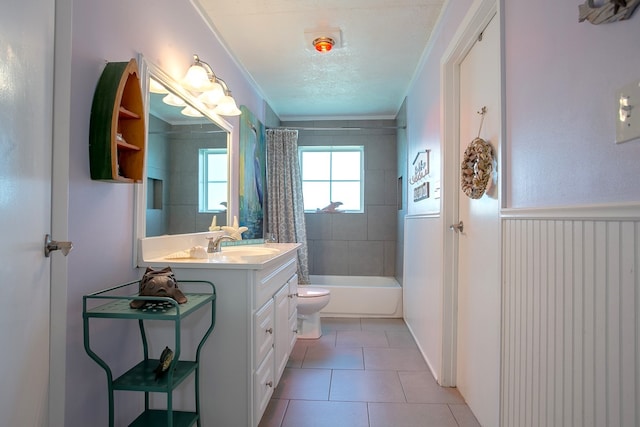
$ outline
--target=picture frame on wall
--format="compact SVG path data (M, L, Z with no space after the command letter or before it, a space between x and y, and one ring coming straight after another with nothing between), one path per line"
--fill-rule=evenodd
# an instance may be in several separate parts
M246 106L239 106L242 113L240 120L239 133L240 140L239 145L239 224L248 228L243 234L243 239L253 239L262 238L264 229L266 182L266 146L265 127Z

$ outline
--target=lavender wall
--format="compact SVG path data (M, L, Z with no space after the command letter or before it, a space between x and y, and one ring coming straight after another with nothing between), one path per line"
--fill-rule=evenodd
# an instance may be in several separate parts
M506 166L504 186L505 207L539 207L631 202L640 201L640 188L638 184L638 162L640 158L640 142L636 140L618 145L614 144L617 109L616 93L619 88L640 78L640 12L636 11L630 20L609 24L593 25L587 22L578 23L578 2L557 2L550 0L534 2L515 0L501 6L504 15L505 107L506 139L502 148ZM473 2L469 0L449 2L407 99L409 177L412 172L410 163L418 150L431 149L431 175L435 181L440 175L441 148L440 73L440 60L459 24ZM440 212L440 200L428 199L415 204L409 199L409 214Z
M594 25L587 22L578 23L578 2L559 2L552 0L505 2L506 116L506 148L507 172L506 203L508 207L558 206L640 201L639 172L640 140L615 145L615 123L618 105L615 94L619 88L640 78L640 13L637 9L631 20L608 24Z
M640 78L640 10L629 21L595 26L587 22L578 23L578 2L508 0L499 2L504 24L505 139L502 143L502 155L505 160L503 195L505 207L521 208L639 202L640 198L639 173L640 139L618 145L614 144L616 111L615 93L618 88ZM441 339L439 322L423 318L425 313L439 313L443 284L442 260L436 256L442 253L443 224L440 215L440 199L427 199L414 204L409 186L408 214L411 218L405 221L405 243L418 238L430 244L419 252L405 244L404 263L405 317L436 376L440 375ZM448 141L441 141L441 60L466 14L475 2L471 0L448 1L425 56L407 95L407 176L412 175L411 162L419 150L431 149L430 182L441 178L442 145ZM425 253L432 253L431 265L425 266ZM450 194L458 190L442 188L443 194Z
M66 426L107 426L107 386L104 372L85 354L82 342L82 295L119 283L137 279L140 273L133 266L134 243L133 238L134 186L91 181L89 175L88 139L90 111L94 88L106 61L126 61L140 53L179 80L190 64L192 54L197 53L229 84L238 103L247 105L261 119L264 113L264 103L203 21L190 2L169 0L111 1L88 0L74 3L73 14L71 121L69 203L69 237L74 243L74 256L68 259L68 308ZM102 352L118 374L140 358L136 326L119 320L96 324L94 345ZM116 402L116 425L128 425L139 410L142 401L135 393L119 393ZM237 128L238 118L230 121Z
M429 46L407 96L406 106L407 114L407 182L415 172L412 163L417 153L426 149L430 150L430 172L428 180L432 184L441 177L442 148L441 143L441 124L442 120L440 108L441 78L441 68L440 61L452 38L459 24L472 2L471 0L449 1L434 32ZM440 213L440 199L430 198L417 202L413 202L413 186L409 185L407 197L407 214Z

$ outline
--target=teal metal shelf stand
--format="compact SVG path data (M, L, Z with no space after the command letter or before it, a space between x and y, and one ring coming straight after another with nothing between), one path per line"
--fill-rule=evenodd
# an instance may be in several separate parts
M159 427L189 427L194 425L201 426L199 390L200 350L215 327L216 290L212 282L204 281L179 281L180 288L184 290L183 286L204 288L207 292L199 293L185 293L188 299L187 303L179 304L169 297L138 297L139 281L133 281L83 296L84 347L88 355L106 371L108 386L109 426L114 427L114 394L116 390L145 392L145 410L129 425L135 427L144 427L148 426ZM142 361L114 380L112 372L107 363L91 349L89 321L96 318L137 320L141 336L143 355ZM174 357L165 375L157 379L154 371L160 360L149 358L147 337L145 331L144 320L160 320L173 321L175 333ZM180 360L181 320L198 310L207 306L211 306L211 322L198 345L194 362ZM195 411L173 411L172 392L191 374L195 374ZM167 409L151 409L149 403L149 393L165 393L167 397ZM165 308L157 309L132 309L129 304L133 300L142 300L165 304ZM122 296L134 288L135 295Z

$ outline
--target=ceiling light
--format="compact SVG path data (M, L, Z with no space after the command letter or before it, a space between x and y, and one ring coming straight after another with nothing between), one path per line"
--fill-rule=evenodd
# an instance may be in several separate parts
M340 28L320 27L321 28L307 29L304 32L304 44L306 49L311 52L315 53L319 52L324 53L343 48L342 32Z
M315 39L314 39L312 43L315 48L318 52L325 53L330 52L333 47L335 43L335 41L330 37L319 37Z

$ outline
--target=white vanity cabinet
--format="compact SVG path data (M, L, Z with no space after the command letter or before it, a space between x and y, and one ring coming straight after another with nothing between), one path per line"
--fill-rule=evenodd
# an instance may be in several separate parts
M208 280L215 284L217 293L216 314L216 328L202 349L200 381L200 400L202 426L257 427L285 367L296 338L297 318L297 244L290 244L291 248L268 261L243 265L234 263L213 265L195 262L168 262L163 265L152 262L146 263L157 268L170 264L178 280ZM183 337L187 337L188 333L183 332Z
M275 351L275 382L274 386L277 386L280 378L285 368L297 336L297 295L298 277L296 273L274 296L276 332L274 347Z
M297 291L298 277L296 273L261 307L257 310L254 316L255 345L254 386L254 419L260 419L273 393L273 389L277 386L281 377L296 339L297 327Z

